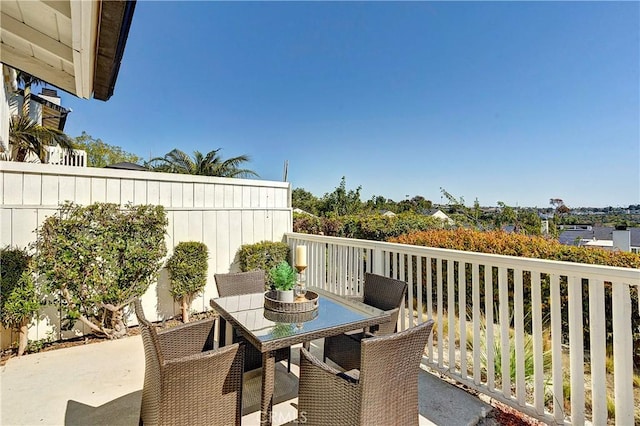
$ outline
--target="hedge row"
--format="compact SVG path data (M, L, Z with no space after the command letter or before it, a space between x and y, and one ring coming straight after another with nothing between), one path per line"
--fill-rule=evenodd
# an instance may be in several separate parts
M402 213L395 216L385 216L380 214L362 215L353 215L325 218L316 217L303 214L294 214L293 228L294 232L332 236L380 241L385 241L390 238L413 232L436 228L440 229L447 226L443 221L432 217L410 213Z
M580 263L632 268L640 268L640 254L607 250L599 248L568 246L553 240L542 237L529 236L501 231L479 231L463 229L455 230L429 230L411 233L387 239L392 242L415 245L485 253Z

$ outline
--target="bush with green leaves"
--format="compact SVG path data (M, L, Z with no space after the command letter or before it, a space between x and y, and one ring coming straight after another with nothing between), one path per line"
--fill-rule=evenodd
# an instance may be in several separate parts
M23 354L28 342L28 325L40 307L31 267L32 257L23 249L6 247L0 250L0 320L5 328L13 328L19 332L18 356Z
M189 241L187 242L181 242L175 247L174 252L167 262L166 266L169 272L171 287L170 291L175 300L181 304L182 316L183 322L189 322L189 312L190 306L194 298L203 291L207 281L208 257L208 248L203 242Z
M289 246L283 242L262 241L262 242L251 244L241 246L238 254L241 268L242 271L249 271L261 269L266 272L267 287L273 284L268 273L271 269L289 258L290 250Z
M407 233L432 229L442 229L450 226L445 222L436 218L411 212L407 212L391 216L386 216L379 214L367 214L325 217L318 218L300 214L294 214L293 228L295 232L311 234L323 234L329 236L333 236L381 241L385 241L389 238L396 237Z
M36 263L37 268L44 280L48 290L66 311L68 320L79 320L93 331L111 338L119 338L128 334L124 321L123 308L129 305L134 298L141 296L156 279L166 253L165 230L167 223L166 214L162 206L145 205L121 207L111 203L97 203L83 207L69 202L60 208L59 213L46 219L38 231Z
M290 265L287 261L283 261L269 271L269 276L273 285L277 290L286 291L291 290L295 287L296 281L296 272Z

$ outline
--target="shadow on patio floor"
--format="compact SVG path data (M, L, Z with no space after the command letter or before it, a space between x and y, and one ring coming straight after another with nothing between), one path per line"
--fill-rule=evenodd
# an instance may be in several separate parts
M142 392L141 390L121 396L121 397L96 407L72 400L68 400L65 415L65 426L85 426L90 424L97 425L114 425L131 426L138 425Z

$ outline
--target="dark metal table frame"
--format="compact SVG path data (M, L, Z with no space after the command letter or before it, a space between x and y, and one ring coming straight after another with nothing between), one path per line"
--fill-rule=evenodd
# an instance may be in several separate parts
M332 309L342 309L353 316L347 321L337 318L322 318L327 322L326 326L321 325L307 331L302 327L292 335L276 336L265 334L269 327L273 328L274 323L264 318L263 293L242 295L211 299L210 304L228 324L224 329L221 322L219 341L222 346L225 342L231 342L232 327L236 330L262 353L261 425L272 425L272 411L275 380L275 350L301 343L305 344L314 340L384 323L390 320L389 313L356 301L350 300L317 288L309 288L318 293L320 307L324 304L333 304ZM253 319L254 323L262 321L264 326L254 330L248 327L249 319Z

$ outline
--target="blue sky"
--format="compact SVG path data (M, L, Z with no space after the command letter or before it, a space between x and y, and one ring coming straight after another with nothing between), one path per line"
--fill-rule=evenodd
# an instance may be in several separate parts
M471 203L477 197L482 205L547 206L550 198L562 198L568 206L623 206L640 203L640 2L162 2L138 1L114 95L108 102L63 96L63 105L73 108L64 131L75 137L82 131L147 159L177 148L189 153L220 148L223 158L244 154L252 157L248 166L266 180L282 180L284 160L289 160L289 180L294 188L303 188L318 196L334 190L343 175L350 190L362 185L362 200L378 194L397 201L418 195L440 203L441 187Z

